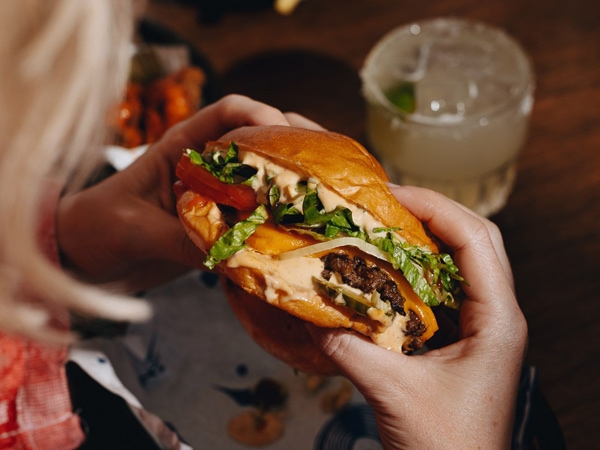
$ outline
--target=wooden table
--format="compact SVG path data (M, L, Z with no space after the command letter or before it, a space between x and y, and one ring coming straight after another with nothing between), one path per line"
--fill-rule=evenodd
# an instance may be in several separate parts
M194 45L209 59L221 81L223 91L247 94L286 110L295 110L333 130L345 133L364 143L364 113L358 73L369 50L384 33L401 24L431 16L459 16L486 21L504 28L520 41L532 57L537 77L537 87L529 137L520 161L517 184L505 210L493 218L503 231L507 250L512 261L520 303L529 322L530 342L527 362L539 368L540 386L561 424L569 449L599 448L600 439L600 324L596 318L600 304L600 25L600 3L596 0L443 0L421 1L377 0L305 0L291 16L280 16L268 7L254 12L228 11L215 23L202 23L195 2L153 1L149 2L147 15L167 26Z

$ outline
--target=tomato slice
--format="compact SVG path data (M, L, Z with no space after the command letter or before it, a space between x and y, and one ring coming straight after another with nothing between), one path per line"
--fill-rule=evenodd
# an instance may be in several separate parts
M222 182L203 167L194 165L186 154L181 156L176 169L176 176L187 186L194 191L202 194L216 203L230 206L242 211L250 211L255 209L258 204L256 200L256 195L254 191L250 186L237 184L230 184Z

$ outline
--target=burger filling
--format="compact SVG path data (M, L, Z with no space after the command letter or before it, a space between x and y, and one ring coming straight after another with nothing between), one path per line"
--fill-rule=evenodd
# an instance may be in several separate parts
M459 282L465 281L459 275L450 255L437 253L408 244L394 228L385 227L366 211L356 205L350 204L318 180L287 169L255 153L239 151L234 142L227 148L215 147L202 155L192 150L185 151L193 165L201 166L206 171L204 176L215 177L217 185L209 181L209 187L217 196L228 190L227 198L246 196L250 191L252 198L237 202L246 205L243 209L237 209L235 200L224 207L230 219L230 227L208 251L205 265L211 269L224 260L230 266L261 266L246 243L265 224L305 238L297 248L288 249L279 254L270 250L269 257L278 261L276 265L268 265L286 273L269 274L264 272L267 288L273 298L286 289L284 285L290 283L296 285L287 292L313 292L315 287L335 304L347 307L378 322L385 328L401 319L404 333L412 336L416 346L426 327L415 312L408 308L394 280L376 266L355 255L350 256L339 249L351 247L389 263L396 270L400 270L414 291L425 305L434 306L442 303L451 307L458 307ZM294 266L296 256L327 256L303 259L315 260L306 276L298 277L299 268Z
M420 298L429 306L435 306L441 303L451 307L459 307L456 294L460 292L459 284L463 280L449 255L433 253L426 249L410 245L397 233L397 229L385 227L364 210L347 202L317 179L311 178L283 167L255 153L239 151L234 142L227 148L216 147L201 155L193 150L184 151L193 163L206 169L225 185L240 185L253 191L258 205L252 213L232 223L232 227L210 250L205 264L210 268L246 247L245 241L263 224L270 220L277 227L309 235L318 241L326 242L332 249L342 245L338 242L345 237L355 240L363 251L372 254L377 254L402 272Z
M363 258L357 257L351 257L344 253L332 252L321 258L324 263L324 270L320 273L325 280L330 280L333 274L337 274L341 279L343 283L360 290L365 293L372 293L377 292L381 300L389 303L392 310L405 316L404 307L405 299L400 293L395 282L376 266L368 266Z
M266 301L276 306L292 302L312 302L315 298L315 289L334 306L356 314L371 320L372 340L383 347L396 348L400 342L405 353L421 348L423 343L421 337L426 333L430 336L436 329L428 330L424 322L408 303L399 293L397 287L391 287L395 282L381 271L369 266L365 259L347 254L347 249L320 257L304 257L300 265L295 258L281 259L262 254L250 249L246 249L237 253L227 260L227 266L234 268L242 267L251 268L261 273L264 280L264 293ZM347 273L353 264L366 265L368 270L360 270L345 282L342 274ZM375 288L396 299L397 303L394 308L389 300L382 300L382 295ZM374 282L374 277L380 280Z
M423 343L419 338L427 331L427 327L413 310L409 309L407 314L405 307L405 299L402 295L395 281L377 266L368 264L363 258L356 256L350 256L343 252L332 252L320 258L324 263L324 268L320 275L328 281L337 276L345 284L359 290L364 294L370 294L371 298L375 297L379 300L373 303L378 304L375 308L386 313L389 317L396 313L402 316L409 316L404 325L405 335L412 337L405 346L406 351L419 349ZM351 300L345 299L347 305L353 305L354 309L368 316L368 308L366 311L355 304L364 305L360 300L353 299Z

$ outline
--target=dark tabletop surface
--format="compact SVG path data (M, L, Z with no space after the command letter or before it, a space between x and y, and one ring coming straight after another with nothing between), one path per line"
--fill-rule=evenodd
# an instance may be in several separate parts
M236 92L252 96L286 110L295 110L335 131L346 134L364 143L364 112L358 73L369 50L383 34L402 23L433 16L457 16L481 20L504 28L522 43L534 62L537 84L529 137L519 163L518 181L505 209L493 218L504 234L507 251L512 262L519 301L528 320L530 340L527 363L538 368L540 386L562 428L568 449L587 449L600 447L600 323L597 316L600 305L600 92L600 3L596 0L446 0L417 1L379 0L304 0L290 16L281 16L268 7L243 10L235 4L250 3L231 0L150 1L146 17L161 23L192 44L210 62L220 82L221 93ZM216 5L222 10L209 14L209 7Z

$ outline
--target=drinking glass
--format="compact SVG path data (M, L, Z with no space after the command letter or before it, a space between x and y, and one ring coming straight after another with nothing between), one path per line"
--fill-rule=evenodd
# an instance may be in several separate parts
M503 208L514 185L517 158L525 143L529 118L533 103L534 77L530 60L520 45L504 31L486 24L457 18L438 18L404 25L385 35L370 52L361 71L362 87L367 106L367 137L372 151L379 159L393 182L427 187L445 194L484 216L490 216Z

